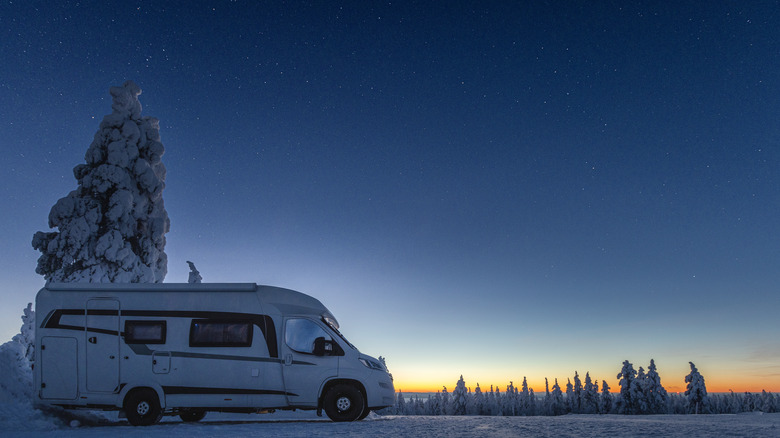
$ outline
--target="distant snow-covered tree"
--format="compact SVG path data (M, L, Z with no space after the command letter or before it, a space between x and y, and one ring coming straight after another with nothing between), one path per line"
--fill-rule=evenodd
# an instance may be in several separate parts
M425 405L425 401L420 398L419 394L415 394L415 395L406 406L410 407L410 415L426 415L425 409L426 409Z
M494 406L495 411L494 415L504 415L503 410L504 400L500 391L499 385L498 387L496 384L495 389L495 408ZM493 388L492 385L491 388Z
M634 408L634 414L648 414L649 410L648 403L645 392L645 381L646 377L644 369L640 365L636 376L630 385L631 398Z
M551 393L550 410L550 414L555 416L559 415L563 415L567 413L567 410L563 396L563 393L560 387L556 377Z
M662 414L667 413L668 396L667 392L663 386L655 364L653 359L651 359L645 379L644 389L648 407L648 413L653 414Z
M487 392L483 392L484 396L483 413L479 415L495 415L494 407L495 405L495 395L491 384L490 390Z
M27 307L23 310L23 314L21 318L23 323L19 334L15 335L12 340L21 344L23 350L24 356L28 363L32 364L35 359L35 312L32 308L32 303L28 303Z
M451 409L451 415L466 415L467 399L467 395L468 395L464 380L462 375L461 375L452 394L451 401L452 408Z
M742 412L752 412L759 411L761 407L757 406L757 401L753 394L749 392L745 392L742 401Z
M190 270L188 278L188 283L193 284L203 283L202 282L202 277L199 272L196 268L193 262L189 261L185 262L189 265Z
M405 415L407 414L406 407L406 402L404 396L404 395L401 390L399 390L396 397L396 402L395 406L396 408L395 413L398 415Z
M511 383L507 386L507 390L505 394L504 401L503 416L513 416L517 415L518 405L518 395L517 390L514 386L512 381L509 382Z
M574 393L573 386L571 382L571 379L567 379L566 390L566 406L567 412L573 412L575 403L574 400Z
M444 414L442 397L440 392L436 392L430 400L431 405L428 411L428 415L442 415Z
M582 400L582 392L583 388L582 383L577 371L575 370L573 389L573 398L571 406L572 406L572 412L578 413L582 412L581 408Z
M535 408L534 404L533 395L533 390L528 387L527 379L524 375L519 399L519 407L521 415L534 415Z
M486 400L486 396L482 391L478 382L475 388L473 398L474 400L472 405L473 409L473 414L478 415L488 415L485 408Z
M588 372L586 372L585 383L582 392L582 404L581 409L582 413L591 414L598 412L598 388L597 384L594 384Z
M171 226L161 197L165 184L166 170L161 160L165 148L160 141L158 119L141 116L140 88L130 80L120 87L110 87L113 113L104 117L85 156L86 163L77 165L73 171L79 187L56 202L49 214L49 227L60 231L35 233L31 245L41 252L36 270L49 282L95 282L143 283L162 282L167 274L167 257L164 251L166 234Z
M689 362L691 371L685 378L687 385L685 393L687 400L687 409L689 413L709 413L709 401L704 378L698 371L693 362Z
M23 323L19 334L15 335L12 340L0 345L0 372L4 377L0 382L0 404L7 403L17 403L21 401L32 401L33 391L32 365L35 355L34 347L35 327L35 313L32 309L32 304L28 304L24 310L21 318Z
M632 396L631 387L637 373L634 369L632 364L628 360L624 360L622 369L617 375L620 387L620 395L616 403L616 409L618 414L635 414L634 402Z
M450 415L451 411L451 398L446 386L443 386L441 398L441 415Z
M599 412L602 414L608 414L611 412L613 405L613 396L610 391L610 388L607 382L604 379L602 382L601 396L599 402Z
M777 400L776 399L771 392L767 392L766 390L762 390L762 411L765 413L774 413L778 412Z
M545 395L543 401L543 408L542 406L543 415L552 415L551 410L551 403L552 399L549 387L549 383L547 378L545 376Z

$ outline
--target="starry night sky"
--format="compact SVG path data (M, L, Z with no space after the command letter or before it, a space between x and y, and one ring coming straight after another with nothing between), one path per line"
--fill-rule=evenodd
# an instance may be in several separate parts
M365 353L384 356L400 390L450 388L462 373L469 386L504 385L527 376L535 391L543 391L543 377L564 379L579 371L617 387L615 376L625 358L644 368L654 357L667 390L681 390L692 360L706 378L710 391L780 390L780 236L775 229L780 206L780 4L776 1L734 2L386 2L217 2L111 1L49 2L4 0L0 5L0 138L3 154L0 190L1 339L19 332L21 310L43 284L30 242L35 231L46 230L50 206L77 186L71 169L81 162L102 117L111 112L108 88L131 78L142 88L143 115L159 118L168 176L164 197L170 219L168 283L187 281L187 260L193 260L207 282L247 281L293 288L318 297L340 320L344 333Z

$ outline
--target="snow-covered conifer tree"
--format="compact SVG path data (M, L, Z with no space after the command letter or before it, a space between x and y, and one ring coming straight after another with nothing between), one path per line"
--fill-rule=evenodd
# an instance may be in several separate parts
M104 117L85 156L86 163L77 165L73 171L79 187L53 205L49 215L49 227L60 229L53 232L36 232L31 245L41 253L36 271L48 281L59 282L115 282L122 283L145 282L162 282L167 272L167 257L164 251L165 235L171 226L161 197L165 184L166 171L161 159L165 149L160 141L158 119L141 116L140 88L130 80L120 87L110 87L113 113Z
M5 378L0 381L0 403L16 403L20 401L31 401L34 391L31 365L35 355L34 347L35 313L30 302L23 311L22 320L23 324L19 333L14 336L12 340L0 345L0 372Z
M582 383L577 371L575 370L574 382L573 389L572 412L578 413L582 412L581 408L582 402Z
M704 378L698 371L693 362L689 362L692 371L685 377L685 381L687 384L685 395L687 399L687 408L689 413L709 413L709 402Z
M28 363L33 363L35 359L35 312L32 308L32 303L28 303L27 307L23 311L22 319L23 323L19 334L15 335L12 340L21 344L24 356Z
M543 409L544 415L552 415L551 408L551 402L552 400L550 391L549 386L548 380L545 376L545 395L543 403Z
M441 415L451 415L451 400L450 395L446 387L447 386L443 386L441 404Z
M419 415L418 408L417 398L418 398L417 394L413 394L415 395L410 396L407 402L406 403L405 409L406 411L406 415Z
M732 389L729 394L724 401L724 406L723 413L730 414L737 414L739 411L739 403L737 399L736 395Z
M462 375L461 375L452 394L451 401L452 406L451 411L451 415L466 415L467 397L467 392L464 380Z
M425 405L424 400L420 399L419 394L415 394L414 398L410 401L409 406L411 406L411 410L410 415L425 415Z
M742 401L742 412L753 412L760 410L756 405L756 400L754 396L749 392L745 392Z
M517 415L518 401L517 391L511 380L510 383L507 387L507 390L504 399L503 416L513 416Z
M399 390L397 394L396 401L396 414L399 415L405 415L407 414L406 409L406 403L404 397L404 396L401 390Z
M495 386L495 414L493 415L504 415L503 410L504 403L505 403L500 391L500 388L497 386Z
M653 414L662 414L667 413L668 396L667 392L661 383L660 377L657 372L657 368L653 359L651 359L645 379L644 389L648 407L648 413Z
M474 393L473 414L478 415L486 415L485 407L486 397L482 392L479 383L477 383Z
M421 408L422 415L432 415L431 410L432 403L432 399L431 394L427 394L427 398L425 401L421 401L422 405L422 410Z
M631 398L634 408L634 414L645 414L649 413L649 407L645 392L645 383L646 376L643 367L640 366L636 376L630 385Z
M521 389L519 403L519 409L521 415L534 415L531 413L532 409L531 391L530 391L527 383L527 379L524 375Z
M437 392L433 397L431 401L432 405L430 409L430 415L444 415L443 400L440 392Z
M566 404L567 412L572 412L574 408L574 395L573 386L571 382L571 379L567 379L566 392Z
M777 407L775 402L775 398L771 392L767 392L766 390L762 390L762 392L760 396L761 400L762 412L767 413L773 413L777 412Z
M187 263L190 269L190 272L188 278L188 283L193 284L203 283L202 282L202 277L199 272L196 268L193 262L189 261L185 262Z
M613 405L613 396L610 391L610 388L607 382L604 380L602 383L602 387L599 408L599 412L602 414L608 414L611 412Z
M582 392L582 404L581 408L583 413L589 414L598 413L598 387L592 381L589 375L589 372L586 372L585 383Z
M553 386L551 394L550 413L552 415L563 415L567 413L565 402L563 397L563 393L558 383L556 378Z
M485 411L485 415L497 415L496 401L495 396L493 385L490 385L490 391L486 394Z
M631 386L636 376L636 372L633 368L633 365L626 359L621 370L617 375L617 378L621 380L619 381L620 389L620 395L616 403L616 409L618 414L635 414L634 403L632 397Z

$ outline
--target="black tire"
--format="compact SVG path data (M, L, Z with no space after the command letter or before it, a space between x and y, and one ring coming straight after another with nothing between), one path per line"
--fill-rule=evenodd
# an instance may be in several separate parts
M359 421L364 419L370 414L371 410L366 408L363 412L359 417L357 420Z
M323 407L328 417L335 422L348 422L355 421L361 418L365 409L365 400L360 390L353 386L348 384L337 384L328 390L323 399Z
M185 410L187 411L182 411L179 415L182 421L187 422L197 422L201 420L206 416L206 412L201 410Z
M154 424L158 422L162 416L162 412L156 392L150 389L137 389L130 392L125 399L124 408L125 414L130 424L137 426L145 426Z

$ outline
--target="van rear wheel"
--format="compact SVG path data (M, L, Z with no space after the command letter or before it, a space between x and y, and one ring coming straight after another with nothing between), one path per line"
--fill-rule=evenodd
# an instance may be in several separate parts
M187 411L182 411L179 415L182 421L187 422L197 422L201 420L206 416L206 412L201 410L185 410Z
M335 422L350 422L360 419L365 409L365 401L361 391L349 384L338 384L329 389L323 399L323 407L328 417Z
M124 408L125 414L131 425L138 426L142 426L151 425L157 423L162 416L162 412L156 392L150 389L137 389L130 392L125 399Z

